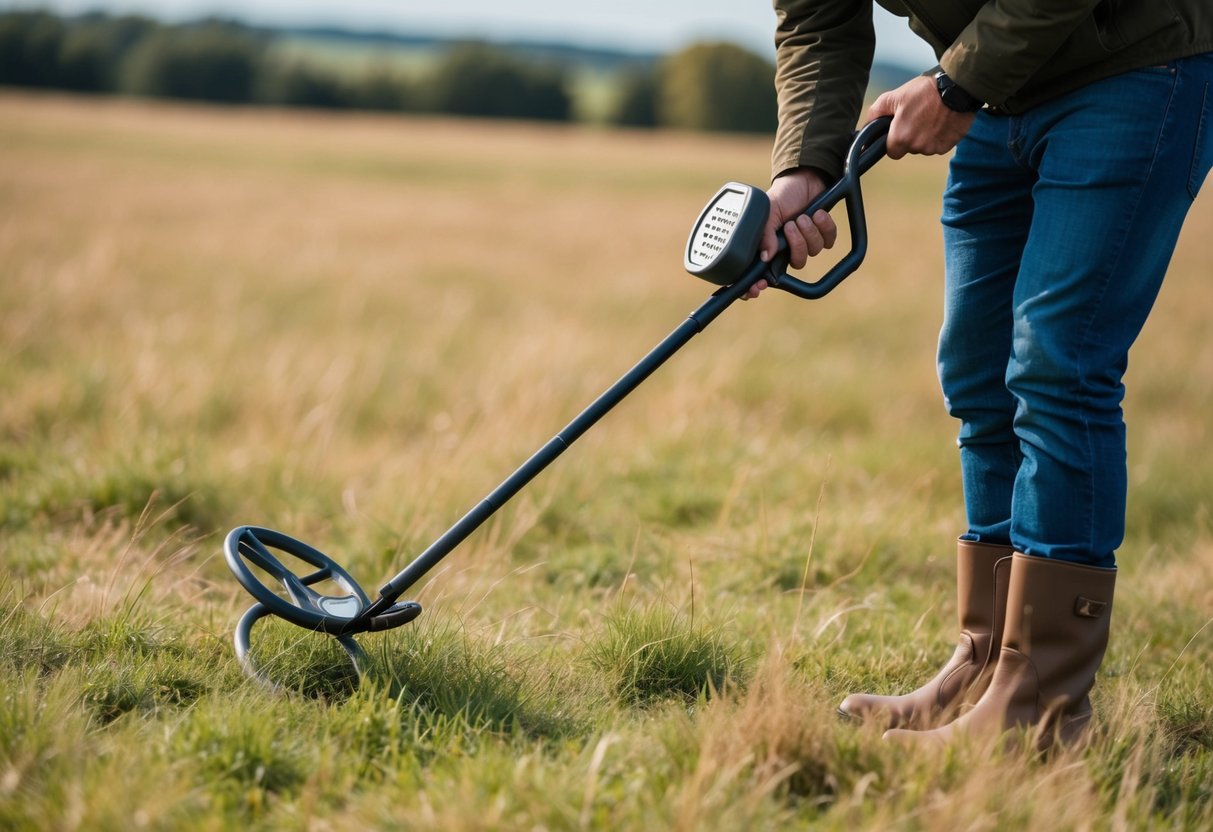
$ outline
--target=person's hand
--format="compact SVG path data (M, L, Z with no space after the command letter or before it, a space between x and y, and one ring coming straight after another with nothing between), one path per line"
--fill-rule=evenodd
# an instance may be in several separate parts
M886 148L888 157L900 160L905 154L937 155L947 153L967 134L975 119L976 113L960 113L950 109L943 102L932 78L920 75L898 88L880 95L868 110L871 120L885 115L894 117L888 133Z
M791 268L802 268L809 258L833 246L837 238L837 226L826 211L820 210L810 217L802 212L827 187L820 175L812 168L800 168L779 176L767 191L772 208L764 232L759 254L762 262L769 262L777 250L776 232L782 227L788 246ZM768 285L767 280L758 280L743 299L756 298Z

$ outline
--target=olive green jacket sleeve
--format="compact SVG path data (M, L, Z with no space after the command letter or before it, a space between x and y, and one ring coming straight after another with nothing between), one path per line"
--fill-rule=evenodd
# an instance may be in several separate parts
M1213 0L877 0L892 13L909 18L910 27L933 47L943 69L965 90L1003 112L1016 113L1098 79L1136 68L1213 50ZM849 136L859 118L873 53L872 0L773 0L777 16L776 69L780 119L772 160L774 176L800 166L816 167L831 177L839 176Z
M940 57L940 65L962 88L986 103L1002 106L1048 63L1084 21L1088 20L1100 0L990 0L980 5L972 19ZM930 1L919 0L905 5L923 7L923 24L930 28Z
M777 21L776 38L776 82L779 106L779 123L772 156L772 177L798 167L814 167L833 179L841 175L848 142L859 118L871 65L875 39L872 18L872 0L774 0Z

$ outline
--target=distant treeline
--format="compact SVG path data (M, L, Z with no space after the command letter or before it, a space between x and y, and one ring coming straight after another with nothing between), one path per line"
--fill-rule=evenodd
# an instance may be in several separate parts
M574 121L573 68L568 62L530 57L518 51L483 43L452 44L423 69L406 71L387 62L358 72L343 71L271 48L274 33L219 19L170 26L145 17L96 14L64 18L40 10L0 13L0 84L7 85L229 103L354 109L565 121ZM616 74L615 94L605 118L609 122L633 126L669 126L687 129L770 132L775 126L774 66L761 57L729 43L697 44L660 60L642 61Z

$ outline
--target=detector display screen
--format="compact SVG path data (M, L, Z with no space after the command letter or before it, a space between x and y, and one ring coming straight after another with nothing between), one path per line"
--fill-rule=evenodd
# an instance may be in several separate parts
M769 199L764 191L749 185L732 182L722 187L703 209L689 235L684 256L684 266L688 272L707 281L720 285L728 285L736 281L755 259L764 226L769 215Z
M723 252L741 217L746 200L746 194L737 190L728 189L721 192L713 203L709 206L692 239L688 253L689 262L699 268L707 267Z

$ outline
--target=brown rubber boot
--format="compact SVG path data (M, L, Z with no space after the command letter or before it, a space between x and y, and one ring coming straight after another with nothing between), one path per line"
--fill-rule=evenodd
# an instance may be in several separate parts
M1036 749L1045 750L1056 741L1066 743L1078 737L1090 720L1092 711L1088 696L1107 646L1116 571L1016 553L1012 559L1011 577L1000 653L991 683L973 709L952 723L930 731L889 730L884 737L900 741L943 743L960 734L990 739L1011 728L1030 727Z
M848 696L837 709L845 718L879 721L891 727L926 728L941 724L954 716L962 704L976 702L990 681L1000 640L1010 572L1011 547L967 541L960 539L957 551L957 587L960 636L952 657L932 680L913 692L898 696L855 694Z

